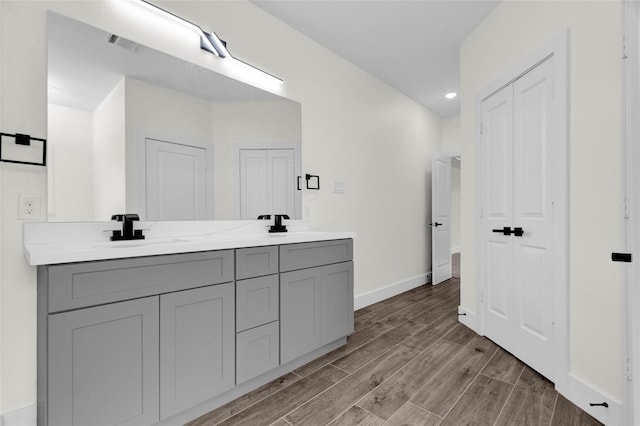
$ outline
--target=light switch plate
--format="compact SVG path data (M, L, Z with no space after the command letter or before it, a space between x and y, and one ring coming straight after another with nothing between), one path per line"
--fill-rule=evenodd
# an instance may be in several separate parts
M344 194L344 182L342 181L338 181L334 180L333 183L333 193L340 194Z

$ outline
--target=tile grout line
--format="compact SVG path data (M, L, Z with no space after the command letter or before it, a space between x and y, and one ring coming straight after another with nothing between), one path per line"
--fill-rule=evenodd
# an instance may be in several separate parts
M492 355L486 362L479 370L479 371L473 379L456 400L455 402L443 417L445 419L453 410L466 393L481 374L481 373L486 367L494 356L495 356L498 351L496 347L493 354Z
M551 426L555 417L557 407L559 398L560 396L559 392L556 391L556 398L555 398L552 412L551 417L549 422L549 426ZM555 386L554 384L554 388L555 390Z
M355 371L353 372L348 371L333 364L334 361L338 361L337 360L333 360L332 363L327 364L330 365L335 368L348 374L344 377L346 378L356 372Z
M411 405L419 409L435 416L442 420L445 418L431 411L417 405L412 403L409 401L408 400L406 404Z
M515 382L515 384L511 385L512 387L500 411L493 424L495 426L500 418L506 407L512 395L515 390L516 386L523 374L525 370L525 367L523 366L519 375ZM495 380L497 380L502 381L499 379L495 378ZM499 351L496 351L496 356ZM507 382L501 381L505 384Z
M358 406L358 408L359 408L366 412L383 421L384 422L388 421L384 419L375 414L368 410L362 407ZM357 405L353 404L352 407Z

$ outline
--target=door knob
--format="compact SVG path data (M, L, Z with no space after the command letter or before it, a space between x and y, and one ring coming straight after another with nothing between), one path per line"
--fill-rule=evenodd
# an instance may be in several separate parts
M515 227L513 230L513 234L517 237L521 237L524 235L524 231L523 228L519 227Z
M434 223L430 223L430 225L436 227L441 226L444 224L436 222Z
M510 227L504 227L501 229L493 229L492 232L497 233L501 233L508 236L511 235L512 232Z

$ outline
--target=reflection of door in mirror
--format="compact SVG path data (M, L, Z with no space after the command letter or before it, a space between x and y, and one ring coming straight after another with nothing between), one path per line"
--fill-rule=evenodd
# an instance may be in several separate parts
M146 200L146 219L151 221L160 220L207 220L207 208L206 149L198 147L146 138L145 172Z
M296 192L295 183L296 170L294 149L240 149L239 161L240 179L240 219L254 219L263 214L285 214L296 218L295 203Z

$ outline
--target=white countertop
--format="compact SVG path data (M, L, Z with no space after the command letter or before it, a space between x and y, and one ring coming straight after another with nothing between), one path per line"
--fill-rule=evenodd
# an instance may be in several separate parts
M110 230L120 229L121 224L113 222L75 223L26 223L24 227L24 254L27 261L31 266L135 257L249 247L320 241L349 238L355 238L356 234L352 232L310 231L302 221L288 221L289 233L267 233L266 221L190 221L188 222L135 222L135 229L143 229L147 239L126 241L109 241Z

